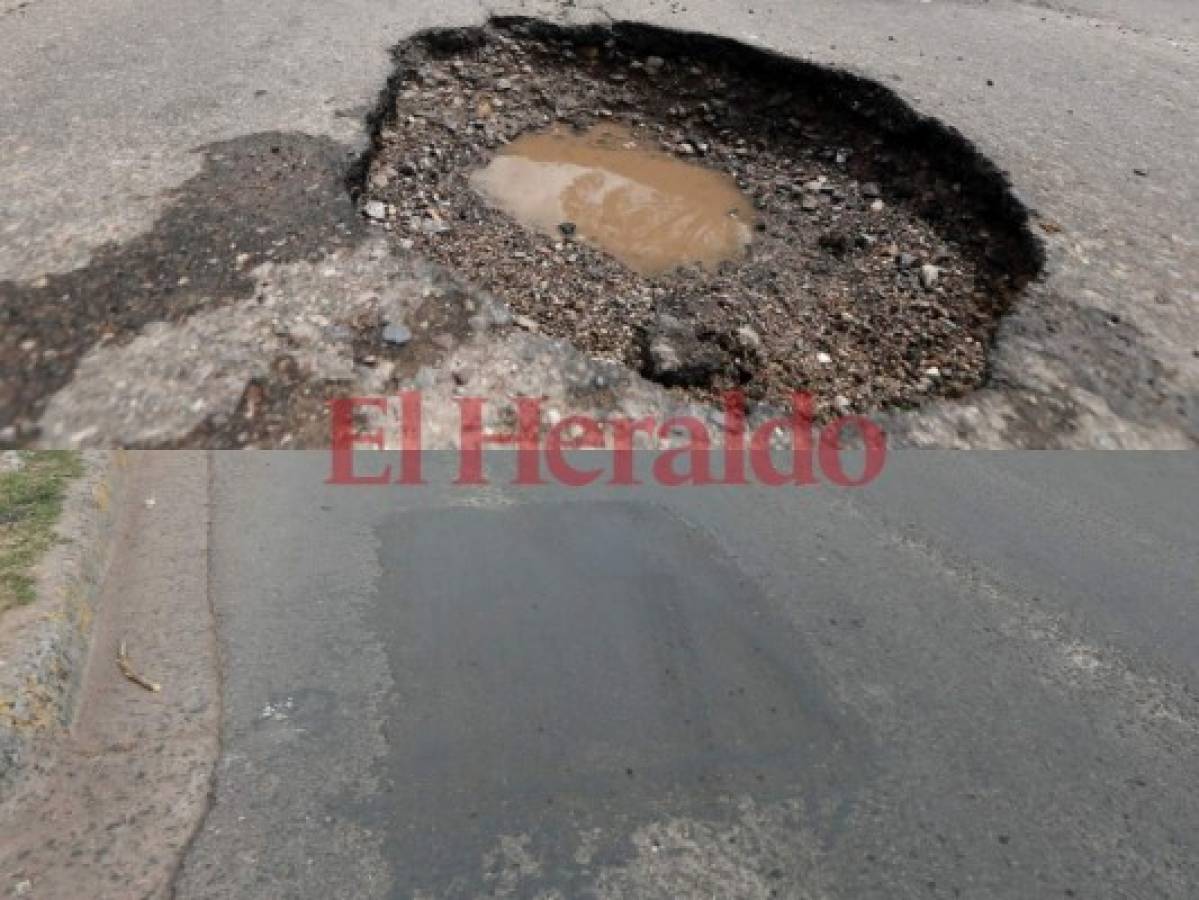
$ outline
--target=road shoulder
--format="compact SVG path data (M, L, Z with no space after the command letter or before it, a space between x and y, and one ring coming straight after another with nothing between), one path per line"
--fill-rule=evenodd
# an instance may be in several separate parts
M41 736L60 728L69 721L77 694L102 582L111 556L128 470L128 461L122 453L87 452L79 460L82 472L66 485L50 544L33 569L32 599L6 611L0 635L0 789L12 781L27 763L29 746Z
M203 817L218 747L219 699L216 646L207 587L208 470L206 456L197 452L145 452L129 457L127 497L119 518L111 561L101 587L91 642L70 729L39 735L26 758L31 762L0 809L0 890L33 897L164 896L168 891L176 862ZM160 685L160 691L149 690L129 674ZM117 663L122 645L127 652L128 672Z

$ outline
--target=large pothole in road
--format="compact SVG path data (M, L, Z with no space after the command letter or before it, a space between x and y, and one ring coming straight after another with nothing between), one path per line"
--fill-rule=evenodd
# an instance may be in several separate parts
M961 396L983 384L996 324L1040 265L1040 250L1003 176L956 132L917 115L886 89L859 78L763 53L729 41L627 25L566 30L538 22L506 20L481 29L430 32L403 45L362 174L360 207L400 242L506 299L521 326L568 340L591 355L617 359L686 396L709 401L728 389L741 389L754 401L783 404L795 390L812 393L820 414L914 406L938 396Z

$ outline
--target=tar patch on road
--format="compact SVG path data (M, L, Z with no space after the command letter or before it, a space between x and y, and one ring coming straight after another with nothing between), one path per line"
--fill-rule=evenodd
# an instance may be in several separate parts
M172 193L170 206L146 234L125 243L104 245L86 267L26 283L0 282L0 429L12 428L11 439L21 443L36 436L34 425L48 397L70 380L80 357L102 342L130 340L148 322L171 321L254 295L253 268L261 263L319 259L360 236L360 224L344 185L351 151L331 139L292 133L262 133L204 146L204 169Z
M342 811L385 839L384 856L393 867L392 896L474 896L496 891L525 896L631 890L686 896L687 865L658 870L658 854L679 840L711 887L728 871L728 895L758 895L756 886L801 883L810 842L843 821L866 758L864 731L839 710L800 635L772 612L769 600L707 538L657 506L613 503L593 506L584 517L568 503L444 509L396 516L378 532L382 570L374 628L387 650L395 690L384 730L389 750L375 774L381 790L365 808L351 800Z

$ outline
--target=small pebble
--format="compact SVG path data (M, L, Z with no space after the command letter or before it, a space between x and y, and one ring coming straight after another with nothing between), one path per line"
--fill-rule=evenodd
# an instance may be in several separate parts
M736 333L739 342L745 349L758 350L762 348L762 339L756 330L746 324L738 328Z
M382 339L386 342L398 346L404 346L412 340L412 332L405 326L400 324L390 323L385 326L382 332Z

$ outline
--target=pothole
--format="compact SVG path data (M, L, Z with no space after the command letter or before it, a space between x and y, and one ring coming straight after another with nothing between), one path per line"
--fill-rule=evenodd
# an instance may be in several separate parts
M743 390L753 403L786 404L795 390L813 394L819 416L917 405L936 397L959 397L983 385L997 323L1041 265L1041 250L1003 176L958 133L918 115L883 87L856 77L768 54L730 41L630 25L567 29L529 20L498 20L484 28L428 32L402 45L362 174L360 208L403 244L508 301L520 326L565 339L594 356L616 359L687 397L712 401L729 388Z

